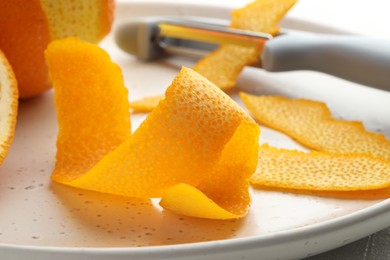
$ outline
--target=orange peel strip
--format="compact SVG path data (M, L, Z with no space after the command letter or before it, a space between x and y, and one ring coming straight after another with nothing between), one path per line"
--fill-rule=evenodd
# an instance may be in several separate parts
M367 190L342 191L331 191L313 190L295 189L289 188L273 187L265 186L253 183L251 184L257 189L275 191L302 194L316 196L327 197L331 197L340 199L359 200L370 200L383 199L390 198L390 188Z
M56 166L52 176L53 180L65 183L82 175L89 170L108 153L113 150L130 136L130 116L128 107L127 90L123 84L123 80L120 68L112 62L106 52L94 45L72 38L54 41L48 46L45 54L51 79L55 88L55 102L59 127L57 142Z
M282 149L275 148L267 145L261 145L259 151L259 162L255 174L251 177L250 182L257 185L281 188L324 191L360 191L390 188L390 162L389 160L362 155L338 154L333 154L313 151L309 153L299 151Z
M285 97L275 96L257 96L241 93L240 95L245 105L254 116L260 123L285 133L299 142L313 149L325 152L347 154L363 154L375 157L381 157L390 160L390 141L382 134L373 133L365 130L362 122L340 120L332 118L331 113L325 104L320 102L302 99L290 99Z
M131 108L133 113L144 113L151 112L154 108L158 106L159 102L163 99L164 99L164 95L158 95L160 96L155 96L145 97L139 100L138 100L131 102L130 103L130 108Z
M185 215L218 219L224 219L239 218L245 216L248 211L250 203L250 196L248 190L248 181L247 181L256 168L257 158L258 148L256 141L259 134L259 128L253 125L250 120L245 119L238 127L229 141L224 148L218 161L214 166L207 178L203 178L196 188L181 184L176 185L164 191L160 205L175 212ZM200 195L203 191L204 195Z
M8 153L10 147L13 140L15 128L18 109L18 90L16 78L11 66L2 51L0 49L0 115L0 165Z
M133 134L125 140L111 152L104 148L100 148L101 153L91 159L87 156L94 151L89 147L96 147L95 142L102 145L109 144L112 136L104 131L104 126L112 127L111 117L121 111L104 111L108 117L102 117L94 112L104 100L109 99L111 104L115 104L123 98L112 94L123 88L119 81L114 84L105 84L105 91L96 91L96 84L103 80L94 64L104 67L113 66L106 56L98 51L98 47L83 43L75 43L71 40L51 44L47 52L48 63L55 89L60 128L58 143L57 162L53 176L53 180L75 187L126 196L146 198L160 197L176 185L185 184L193 188L182 192L175 192L175 196L165 197L161 205L171 205L172 198L179 196L184 204L191 199L187 196L197 190L205 195L196 200L212 200L218 209L205 215L196 215L197 217L218 218L237 218L245 215L250 203L247 178L254 172L257 161L259 126L236 103L213 84L194 71L184 67L166 91L165 97ZM87 129L94 129L99 140L94 140L79 147L78 142L89 136L82 136L85 130L77 124L91 116ZM74 98L85 101L87 95L90 104L88 109L79 109L76 118L71 114L75 112ZM92 61L84 56L91 56L91 52L104 61L90 63L88 69L84 69L84 60L88 63ZM80 75L67 71L69 64L79 64L83 66L75 69L82 71ZM70 133L78 139L73 143L77 148L70 145L61 147L62 142L69 142ZM192 211L182 211L178 205L177 213L191 215ZM222 217L220 211L228 210L231 215ZM84 88L93 89L94 93L82 92ZM99 79L89 82L85 79L91 76ZM226 189L225 183L234 183L235 185ZM71 163L76 157L80 164ZM129 110L124 104L121 110ZM235 157L241 159L233 162ZM208 203L200 202L202 206ZM126 98L128 94L122 93Z
M160 203L162 207L170 210L171 211L185 215L196 217L214 219L233 219L238 217L236 215L224 209L212 200L207 197L204 193L197 189L193 186L186 184L182 183L173 186L164 191L163 197Z
M255 63L257 61L262 50L262 46L254 47L247 47L227 44L218 48L207 56L203 58L194 66L194 70L200 73L222 89L226 89L234 87L238 76L245 66ZM232 19L230 27L238 29L274 34L278 33L278 23L292 6L296 3L296 0L257 0L240 9L232 11Z
M189 193L197 189L215 202L226 202L221 199L214 199L212 188L216 189L225 185L225 181L232 179L239 182L240 190L234 187L230 190L225 189L222 198L233 198L228 202L235 218L241 217L246 214L249 204L249 195L247 185L247 178L254 172L257 161L257 146L259 129L255 122L224 93L201 76L190 69L183 68L166 92L165 99L151 112L147 118L129 139L115 150L104 158L92 169L79 178L68 182L69 185L127 196L140 197L162 197L165 191L178 184L183 183L193 187ZM235 168L235 164L219 165L227 161L224 149L228 149L228 154L252 159ZM193 212L185 210L180 205L175 208L169 207L172 196L164 199L162 205L177 213L192 216ZM248 140L251 145L240 144L233 150L230 145L242 139ZM192 198L186 198L187 192L181 195L177 193L184 205L188 205ZM220 217L219 213L215 213L215 218ZM206 217L211 218L212 211ZM246 129L245 134L239 129ZM209 184L210 179L216 180ZM202 205L208 202L198 202ZM231 172L235 169L243 170Z

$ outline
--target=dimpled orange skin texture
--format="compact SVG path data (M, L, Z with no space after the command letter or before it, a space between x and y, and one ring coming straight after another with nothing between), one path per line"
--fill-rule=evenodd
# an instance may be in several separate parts
M107 154L127 139L131 135L130 124L130 118L128 107L127 90L124 85L120 68L110 61L110 57L100 48L91 44L72 38L54 41L47 47L46 56L51 78L55 87L55 101L59 126L59 132L57 140L57 160L52 179L61 182L66 182L80 176L90 169Z
M232 209L238 208L237 212L227 212L223 217L217 214L216 218L234 218L243 216L249 206L249 195L247 185L247 179L254 172L257 161L257 147L259 132L259 127L241 108L219 89L200 75L189 69L183 68L166 92L165 97L129 139L101 161L92 169L81 177L70 182L74 186L127 196L140 197L162 197L166 190L182 183L192 187L186 190L185 194L175 193L173 197L179 196L181 204L171 208L171 196L163 200L162 205L180 214L201 217L197 212L185 209L191 199L186 199L186 195L193 194L194 189L211 196L205 201L198 201L200 211L203 204L210 206L210 199L217 203L226 204L226 199L230 199L231 204L238 201L239 205L230 205ZM242 154L246 159L242 165L237 165L243 161L231 162L235 159L226 160L226 156L231 156L233 152L238 158ZM234 143L238 139L245 139L251 145L239 145L233 149L229 144ZM226 183L236 183L229 189L223 189ZM235 134L239 129L246 129L247 133L243 137L242 130ZM218 198L218 191L224 192L219 195L224 198ZM234 171L236 168L243 171ZM211 218L210 214L204 217ZM222 163L227 161L226 166Z
M348 199L357 200L355 199L368 200L385 199L390 197L390 188L366 190L339 191L335 191L311 190L300 189L286 188L266 186L252 183L252 187L253 186L258 189L265 190L285 192L291 193L304 194L315 196L325 197L329 198Z
M20 98L27 98L35 95L51 87L48 76L44 56L44 51L50 40L50 35L48 25L43 11L38 0L11 0L0 0L0 49L2 49L9 61L14 71L18 82L19 92Z
M60 39L69 37L76 36L83 40L93 43L98 43L110 31L113 18L115 4L115 0L69 0L65 1L61 0L40 0L42 8L45 12L49 26L52 40Z
M390 161L385 159L363 155L337 154L326 153L313 151L308 153L297 151L275 148L267 145L262 145L259 150L259 161L257 169L254 175L250 179L251 183L258 185L273 187L293 189L328 191L360 191L390 188Z
M252 64L258 61L260 54L262 50L262 46L257 47L247 47L232 45L223 45L202 59L194 66L194 70L200 73L222 89L230 88L235 86L237 78L245 66ZM278 23L287 12L296 2L296 0L257 0L240 9L234 10L232 14L232 19L230 27L238 29L274 34L278 33Z
M13 140L15 128L18 109L18 93L17 82L13 71L10 64L1 50L0 51L0 115L1 113L0 122L0 166L7 155L7 154Z
M112 118L118 111L101 111L101 99L109 99L113 105L117 102L118 96L113 96L120 84L104 85L110 95L102 91L96 91L96 85L103 79L100 75L96 81L91 82L101 71L92 65L99 62L88 58L91 47L97 53L97 48L71 40L51 44L47 52L48 62L55 88L57 108L61 132L58 137L58 144L70 142L62 147L58 146L57 158L58 162L53 175L53 180L76 187L125 196L149 198L163 196L166 189L168 192L163 204L167 208L181 214L212 218L236 218L245 215L249 206L248 178L254 172L257 161L257 151L259 132L259 127L240 107L218 88L198 74L184 67L166 92L165 97L135 132L110 153L105 147L99 147L99 153L93 157L97 142L103 146L113 138L101 127L112 127ZM204 196L197 196L198 209L185 210L185 206L191 199L185 195L204 193ZM80 99L91 103L87 109L79 109L76 116L68 116L81 104L74 104L74 99ZM73 147L90 135L93 129L96 138L83 145ZM203 206L215 210L215 214L201 215ZM91 62L92 67L81 74L73 74ZM87 129L92 129L88 134L80 124L88 117L92 118L86 124ZM185 186L180 192L172 195L169 188ZM81 64L72 71L63 72L69 64ZM95 93L80 93L87 83ZM180 195L180 205L170 206L172 201L176 201ZM93 110L97 110L108 115L103 118ZM100 49L95 58L101 60L102 56ZM233 185L228 189L223 189L225 183ZM69 141L72 137L77 138L75 142ZM240 159L234 162L233 155ZM75 160L81 163L66 163ZM108 67L106 62L102 67Z
M259 128L249 120L245 119L239 126L223 150L218 162L213 168L210 175L205 178L195 187L198 189L187 187L187 189L180 184L174 186L165 191L160 204L164 207L184 215L221 219L241 218L247 214L250 204L250 196L248 190L248 183L247 179L252 175L257 164L258 145L255 144L258 142ZM199 191L203 192L209 199L200 200L199 196Z
M24 99L33 97L51 88L51 84L49 80L47 68L44 57L44 51L51 40L72 36L78 36L90 41L96 43L110 31L111 25L113 19L114 5L114 0L102 0L98 1L90 0L71 1L51 0L0 0L0 47L6 55L13 68L18 81L19 93L19 97ZM96 19L91 19L91 16L96 16ZM84 6L84 10L79 8ZM92 15L83 15L89 13ZM95 23L89 22L93 20Z
M366 131L362 123L355 121L346 121L334 119L326 105L320 102L301 99L290 99L285 97L275 96L257 96L241 93L241 97L245 105L259 122L263 124L285 133L299 142L313 149L332 153L351 154L363 154L375 157L380 157L390 161L390 141L382 134L378 134Z

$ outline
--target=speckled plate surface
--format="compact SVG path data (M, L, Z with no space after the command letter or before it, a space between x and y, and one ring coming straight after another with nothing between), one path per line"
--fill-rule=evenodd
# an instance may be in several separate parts
M53 92L49 91L38 98L21 103L15 139L9 155L0 169L0 259L145 259L156 258L179 259L241 259L295 259L318 253L351 242L390 225L390 200L345 200L270 191L252 190L253 201L249 215L241 220L222 221L198 219L180 216L161 210L157 200L143 200L119 197L76 189L50 182L49 178L55 162L55 143L57 132L56 116L53 101ZM303 97L325 101L336 116L363 121L369 130L383 132L390 137L390 94L313 72L297 72L272 74L256 69L247 68L238 81L238 89L259 94L279 94L296 97ZM111 36L103 41L102 45L122 67L126 83L130 91L129 100L153 94L162 94L182 65L193 66L193 61L178 58L151 63L142 63L119 51ZM130 0L118 4L115 27L133 17L159 15L192 15L228 19L232 7L216 3L172 2ZM272 130L262 127L261 141L282 147L304 149L288 137ZM309 22L298 20L292 16L283 21L283 26L307 30L336 32L336 30ZM136 115L131 118L135 129L146 115ZM236 93L232 91L231 96L239 102Z

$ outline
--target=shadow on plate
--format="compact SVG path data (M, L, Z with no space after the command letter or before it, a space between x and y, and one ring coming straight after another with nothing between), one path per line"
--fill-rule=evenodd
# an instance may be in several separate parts
M212 220L195 218L178 215L161 209L158 205L158 200L154 199L151 200L147 199L129 198L96 192L78 189L56 183L52 183L50 188L66 208L66 215L74 222L73 226L81 227L80 230L75 230L78 234L72 234L76 237L83 236L85 240L83 244L92 244L92 246L109 247L123 247L150 246L189 243L226 239L235 237L245 220Z

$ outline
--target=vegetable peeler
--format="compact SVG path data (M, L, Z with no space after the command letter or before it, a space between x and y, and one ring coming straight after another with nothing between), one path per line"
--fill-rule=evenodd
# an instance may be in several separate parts
M194 17L185 18L171 17L148 17L131 21L118 27L115 36L116 42L121 49L145 61L149 61L169 55L180 55L200 57L205 55L221 44L234 44L244 46L263 46L263 50L257 62L250 65L262 68L267 71L274 72L302 70L309 70L321 72L351 81L390 92L390 41L353 35L339 35L321 34L299 31L283 31L275 36L268 34L229 28L223 20Z

